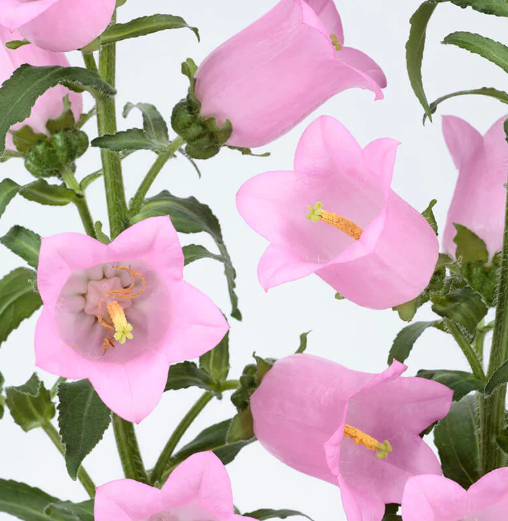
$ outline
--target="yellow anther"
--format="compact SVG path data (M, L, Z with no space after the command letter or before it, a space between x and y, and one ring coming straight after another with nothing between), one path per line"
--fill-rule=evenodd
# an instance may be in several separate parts
M306 216L306 218L314 222L321 221L333 226L354 239L359 240L363 232L363 230L352 221L334 213L329 212L323 209L322 208L322 202L316 202L314 206L308 206L309 212Z
M123 308L115 300L112 303L108 305L108 311L114 326L115 333L113 338L121 343L119 344L124 344L127 339L132 339L133 337L132 331L133 329L132 325L128 323Z
M330 38L332 42L332 43L337 51L339 51L342 49L342 45L340 44L336 35L331 33Z
M368 435L356 428L346 424L344 428L344 436L353 440L356 445L362 445L368 449L371 450L377 451L376 456L379 459L383 459L387 457L388 453L392 451L391 443L387 439L382 443Z

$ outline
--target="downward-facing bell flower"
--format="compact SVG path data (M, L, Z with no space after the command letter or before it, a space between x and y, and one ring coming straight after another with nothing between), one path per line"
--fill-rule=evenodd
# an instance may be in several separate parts
M402 501L402 521L456 521L462 519L466 521L505 521L508 517L508 468L502 468L493 471L484 476L466 491L457 483L449 479L439 476L422 475L411 478L406 485Z
M362 306L378 309L393 307L413 299L425 289L433 273L438 256L439 245L434 232L422 216L391 190L390 186L398 142L385 138L374 141L362 149L349 132L334 118L323 116L314 121L305 131L297 147L293 171L268 172L252 178L243 185L237 195L238 210L248 225L271 242L258 265L258 278L265 289L315 273L343 296Z
M344 90L356 87L373 91L377 100L383 97L382 90L386 85L385 76L377 64L361 51L345 46L341 21L333 0L281 0L271 11L214 50L203 62L196 73L196 95L201 103L201 114L205 117L216 117L220 125L230 119L234 131L226 144L233 146L246 147L259 147L274 140L287 132L330 97Z
M140 423L155 407L163 394L170 364L200 356L215 347L230 327L219 310L208 297L182 279L184 260L177 234L168 217L153 217L130 227L107 246L87 236L75 233L65 233L42 239L38 270L38 286L43 302L43 310L37 324L35 339L36 366L54 374L71 379L88 378L106 405L124 419Z
M163 487L159 489L128 479L114 481L97 488L94 510L95 521L248 521L253 519L235 514L230 481L226 468L213 452L202 452L191 456L177 467L170 475Z
M56 52L65 52L74 50L84 47L91 42L103 32L110 23L117 0L0 0L0 24L12 32L18 30L21 35L32 43L41 48ZM13 34L10 39L19 39Z
M47 66L56 65L68 67L69 63L63 54L50 52L33 46L23 46L16 50L10 50L5 47L5 42L22 37L16 33L11 34L8 30L0 26L0 84L6 81L19 66L26 63L36 66ZM50 119L54 119L61 115L64 109L63 97L68 94L74 116L77 121L82 111L82 98L81 94L71 91L60 85L50 89L37 99L29 118L13 126L10 130L16 130L27 124L37 133L47 133L46 122ZM6 140L6 149L13 150L12 136L8 134ZM0 13L2 13L2 8L0 0Z
M503 126L506 116L499 119L483 136L467 122L455 116L444 116L443 121L443 132L447 145L459 174L455 190L448 214L446 226L443 237L443 246L445 251L454 256L457 247L453 240L457 232L454 223L462 225L472 231L484 241L491 258L502 249L506 195L506 184L508 180L508 146Z
M409 477L420 474L441 474L440 464L430 447L418 435L430 425L447 414L451 404L453 392L439 383L415 377L400 377L407 367L396 361L381 374L370 374L351 370L331 361L310 355L298 354L277 361L264 377L250 401L256 437L269 452L284 463L299 471L339 486L341 491L343 505L348 521L379 521L383 516L386 503L400 503L405 483Z

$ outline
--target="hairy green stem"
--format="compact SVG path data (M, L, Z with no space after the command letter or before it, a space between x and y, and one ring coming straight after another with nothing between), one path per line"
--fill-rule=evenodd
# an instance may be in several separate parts
M157 483L162 484L163 476L175 449L184 434L196 418L205 407L214 397L213 393L209 392L205 392L196 402L191 408L178 425L172 434L158 459L152 472L150 481L153 484Z
M60 437L58 432L52 424L48 420L41 425L43 429L55 446L64 457L65 455L65 448L61 442ZM81 483L91 498L95 498L95 488L96 488L94 483L82 465L78 472L78 478Z
M221 382L220 389L220 391L235 390L238 388L240 383L239 380L226 380L228 381Z
M117 447L125 477L131 479L147 484L148 480L147 474L143 462L133 424L121 418L113 413L113 426Z
M105 149L101 149L101 155L111 236L112 240L129 226L128 213L122 174L121 162L119 153ZM114 98L99 96L96 98L98 133L99 137L117 133L116 107ZM115 43L101 48L99 55L99 72L104 80L114 87L116 78L116 48ZM117 20L114 13L112 20L113 25Z
M186 142L179 136L173 140L168 147L167 151L161 152L143 180L133 198L131 199L129 212L132 216L138 213L148 192L156 178L169 159L173 158L175 153Z
M89 53L83 52L82 53L83 60L87 69L92 71L94 72L98 72L98 69L96 61L94 57L93 53Z

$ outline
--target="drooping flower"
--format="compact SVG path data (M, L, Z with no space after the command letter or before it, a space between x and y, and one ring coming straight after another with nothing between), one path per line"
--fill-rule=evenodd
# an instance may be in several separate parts
M54 0L0 0L0 24L13 32L17 30L25 38L38 47L55 52L65 52L74 50L84 47L91 42L103 32L110 22L116 5L116 0ZM10 39L19 39L13 34Z
M385 503L400 503L405 483L410 476L421 474L441 474L440 464L430 447L418 435L431 424L448 413L452 399L452 391L439 383L415 377L400 377L407 367L396 361L381 374L371 374L350 370L329 360L305 354L297 354L277 361L252 396L250 404L254 421L254 432L261 444L274 456L294 469L339 486L341 491L343 504L348 521L379 521L383 516Z
M508 468L502 468L493 471L483 477L466 491L457 483L449 479L439 476L422 475L410 478L406 485L402 501L402 515L403 521L456 521L462 519L466 521L503 521L508 519Z
M5 43L14 39L21 39L20 35L16 33L11 34L8 30L0 26L0 85L10 77L16 68L25 63L36 66L58 65L68 67L69 63L63 54L46 51L33 46L24 46L16 50L10 50L5 47ZM25 125L29 125L37 133L47 133L46 122L50 119L54 119L61 115L64 108L63 98L68 94L74 116L78 120L82 110L82 98L81 94L71 91L60 85L50 89L37 100L28 119L13 126L12 130L18 129ZM6 140L7 149L13 150L12 136L8 134ZM0 14L2 8L0 2Z
M287 132L334 94L355 87L374 91L377 100L383 97L382 90L386 85L385 76L377 64L365 54L353 48L345 47L341 21L333 0L281 0L275 7L261 18L228 40L211 53L200 66L196 74L196 95L202 105L201 114L205 117L215 117L221 125L227 118L232 122L233 132L227 144L232 146L249 147L259 147L274 140Z
M170 475L161 490L132 480L127 479L110 482L97 488L94 508L96 521L248 521L253 518L237 515L234 511L230 480L226 469L218 457L211 452L202 452L191 456L177 467Z
M258 268L258 276L264 290L315 273L343 296L362 306L378 309L389 308L411 300L422 292L431 278L438 256L438 241L433 231L422 216L391 190L390 185L398 142L387 138L375 140L363 149L346 129L334 118L323 116L313 122L305 131L296 150L294 171L268 172L254 177L243 185L237 195L237 208L248 225L271 242L261 259Z
M64 233L42 239L38 271L38 286L43 302L43 310L37 324L35 340L36 365L50 373L73 379L88 378L106 405L122 418L139 423L155 408L164 392L169 364L197 357L210 350L223 338L229 326L219 310L208 297L182 279L184 260L177 234L168 217L154 217L130 227L107 246L87 236L75 233Z
M497 120L484 137L467 122L455 116L444 116L443 121L443 131L446 143L459 174L455 190L448 214L446 226L443 237L444 251L453 256L456 250L456 245L453 240L457 232L454 223L467 227L483 240L491 257L502 249L506 192L505 184L508 180L508 145L503 127L506 116Z

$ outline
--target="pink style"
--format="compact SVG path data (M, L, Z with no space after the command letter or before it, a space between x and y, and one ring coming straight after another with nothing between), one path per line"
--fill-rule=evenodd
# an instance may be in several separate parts
M228 40L211 53L203 62L196 73L196 96L202 104L201 113L204 117L216 117L220 125L228 118L233 124L233 132L227 144L232 146L249 147L258 147L266 144L285 134L330 97L342 91L352 88L361 88L373 91L377 100L383 98L382 90L386 85L386 79L380 67L370 58L359 50L345 46L341 20L333 0L281 0L274 8L261 18Z
M36 365L53 374L72 379L88 378L105 404L114 412L126 420L139 423L154 409L162 397L170 364L195 358L214 348L230 328L220 311L207 296L183 280L184 258L177 234L168 217L154 217L133 225L107 246L90 237L76 233L64 233L42 239L38 272L38 286L43 302L43 310L37 324L35 339Z

